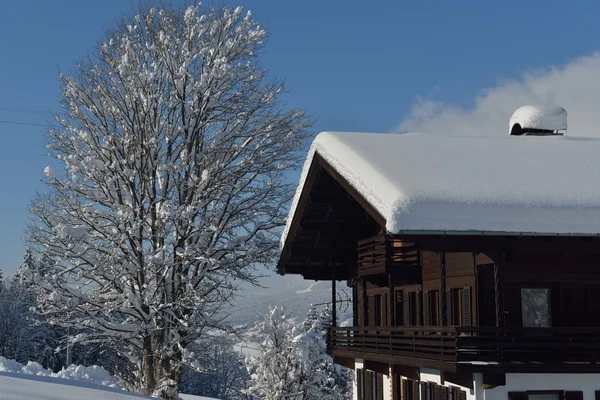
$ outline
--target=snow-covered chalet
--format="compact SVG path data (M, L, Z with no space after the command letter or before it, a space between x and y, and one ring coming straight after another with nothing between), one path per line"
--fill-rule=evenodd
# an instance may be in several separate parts
M316 137L308 155L282 239L282 253L277 267L280 274L300 274L306 279L348 283L353 295L353 325L346 327L332 326L328 348L337 363L355 369L355 400L589 400L600 399L600 139L566 135L566 112L563 108L525 106L516 111L509 123L508 134L493 136L457 136L422 134L321 133Z

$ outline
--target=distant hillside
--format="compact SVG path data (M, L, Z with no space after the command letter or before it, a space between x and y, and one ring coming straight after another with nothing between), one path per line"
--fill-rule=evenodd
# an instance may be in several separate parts
M282 305L286 308L288 317L300 320L304 319L311 304L318 304L331 302L331 281L314 281L304 280L301 276L289 275L284 276L272 275L261 280L261 284L265 288L255 287L246 288L241 293L230 313L232 323L239 325L251 326L260 321L271 306ZM345 298L351 295L351 290L344 282L337 282L338 296ZM351 304L343 305L338 305L338 312L340 316L340 321L346 319L348 314L351 316L352 309Z

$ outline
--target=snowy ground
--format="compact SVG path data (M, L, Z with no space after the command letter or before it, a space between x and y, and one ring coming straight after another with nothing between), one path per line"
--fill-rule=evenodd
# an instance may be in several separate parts
M120 389L71 380L42 376L28 375L16 373L0 372L0 400L84 400L88 399L105 400L124 400L149 399L149 397L142 396L126 392ZM185 395L181 395L182 399L187 400L215 400L204 397Z
M116 380L100 367L90 367L72 366L56 374L44 369L37 363L29 363L25 365L0 357L0 400L82 400L86 399L115 400L149 399L150 398L124 391L116 386ZM188 395L181 395L183 400L216 400L203 397Z
M0 372L0 399L5 400L29 400L33 399L46 400L80 400L87 399L110 400L126 400L143 399L147 397L137 395L126 392L120 389L97 385L84 382L44 376L28 375L16 373Z
M126 392L120 389L91 384L89 383L43 376L27 375L15 373L0 372L0 400L84 400L88 399L107 400L122 400L149 399L149 397L142 396ZM181 395L182 400L215 400L210 398L189 395Z

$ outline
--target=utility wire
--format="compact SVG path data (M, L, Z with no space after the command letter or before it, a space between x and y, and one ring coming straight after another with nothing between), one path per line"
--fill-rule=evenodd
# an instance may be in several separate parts
M47 127L50 125L46 124L32 123L26 122L10 121L4 120L0 120L0 123L11 124L25 125L36 126Z
M10 112L27 113L34 114L51 115L51 112L49 111L38 110L32 109L12 108L8 107L0 107L0 112Z

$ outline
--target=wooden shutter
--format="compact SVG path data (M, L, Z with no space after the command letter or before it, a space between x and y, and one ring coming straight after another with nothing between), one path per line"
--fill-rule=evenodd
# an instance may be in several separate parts
M416 294L416 325L422 325L423 323L422 314L423 316L423 309L422 305L423 301L422 291L419 290Z
M420 386L421 392L421 399L424 400L428 400L427 392L428 388L428 383L426 382L421 382Z
M402 380L401 381L401 385L402 389L401 392L401 396L400 394L396 397L394 397L394 400L409 400L408 398L409 384L408 380L404 379ZM400 376L398 375L397 375L398 377Z
M454 309L453 300L453 289L447 289L446 294L446 315L447 321L442 321L442 323L444 323L449 326L455 325L456 324L454 320L453 313Z
M395 310L395 321L394 321L396 326L400 326L405 324L404 318L405 306L405 301L402 290L395 292L395 297L394 301L396 301L396 304L394 308Z
M594 285L589 287L588 292L588 313L589 317L588 324L589 326L596 327L600 326L600 285Z
M452 400L458 400L459 398L459 393L461 390L457 387L453 387L451 388L452 394Z
M467 396L466 397L466 392L464 390L460 390L458 394L458 400L466 400Z
M463 310L464 322L464 326L472 326L472 310L471 303L472 305L471 296L471 286L465 286L463 290L462 306Z
M368 326L375 326L375 296L371 295L367 296L368 302L368 314L367 316Z
M357 382L357 396L358 400L364 400L364 390L363 392L364 384L364 380L363 371L362 369L358 369L356 370Z
M595 400L600 400L600 391L595 391Z
M448 400L448 397L449 391L448 387L444 386L442 387L441 388L441 399L444 400Z
M432 394L433 400L442 400L442 387L434 383L432 385Z
M364 373L364 400L374 400L373 397L373 372L368 370L367 369Z
M423 291L423 298L422 302L423 306L423 325L426 326L430 326L431 322L430 317L430 313L431 297L429 291Z
M503 289L504 316L502 316L504 325L508 327L522 327L521 293L520 287L514 286L505 286Z
M567 400L583 400L583 392L581 391L565 391L564 399Z
M407 326L411 325L410 315L411 311L409 298L410 294L408 292L404 291L403 292L403 326Z
M381 308L380 306L381 312L381 326L389 326L390 324L388 318L388 304L387 297L388 299L387 293L385 293L380 296L381 304Z
M375 374L376 378L376 399L374 400L384 400L383 393L383 376L380 372Z
M413 399L410 400L426 400L426 397L422 398L421 398L419 390L419 386L418 382L414 381L412 383L412 395Z
M575 286L561 286L559 289L559 296L553 296L553 300L558 299L560 300L552 303L552 310L553 317L557 314L553 311L558 309L558 318L553 318L552 318L552 326L569 327L573 327L586 326L588 321L585 321L586 310L585 292L581 287Z

